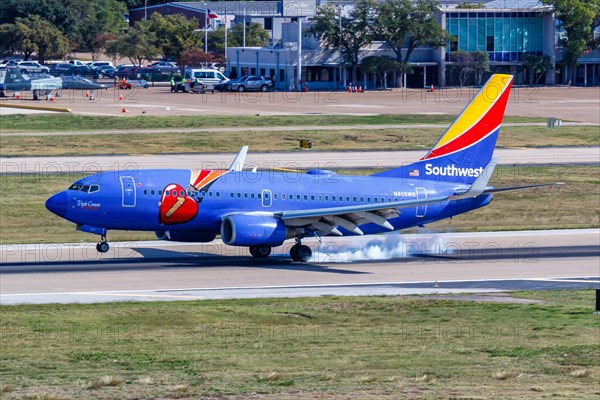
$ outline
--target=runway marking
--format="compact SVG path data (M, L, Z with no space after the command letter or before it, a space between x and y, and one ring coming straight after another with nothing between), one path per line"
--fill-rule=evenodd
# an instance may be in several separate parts
M578 283L585 283L600 284L600 280L584 280L570 279L562 278L564 279L558 278L537 278L539 279L534 279L540 281L557 282Z
M71 293L74 294L84 295L101 296L126 297L137 297L160 298L183 299L196 299L200 300L205 298L202 296L180 295L181 296L167 295L141 294L115 293L110 291L108 292L83 292ZM156 290L151 289L146 291L152 292Z
M247 286L217 287L189 288L140 289L105 291L92 292L94 291L60 292L50 292L36 293L38 292L25 293L5 294L4 296L56 295L75 295L79 294L92 295L113 295L128 294L133 296L137 293L152 292L174 292L197 291L216 291L239 290L257 290L280 289L291 289L352 287L375 286L397 285L434 283L435 281L439 285L445 283L457 283L509 281L545 281L568 282L568 279L577 280L577 278L597 278L588 276L570 276L566 277L552 277L542 278L538 277L522 278L494 278L484 279L434 280L436 279L415 281L389 282L344 283L318 284L292 285ZM583 280L577 283L600 283L595 281ZM173 297L168 295L163 295L166 297ZM177 299L183 296L176 296Z

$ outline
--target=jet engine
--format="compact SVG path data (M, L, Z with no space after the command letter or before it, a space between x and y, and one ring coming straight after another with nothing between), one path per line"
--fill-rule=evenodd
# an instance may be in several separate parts
M253 246L262 245L274 247L282 244L287 239L295 236L295 231L286 227L282 221L274 218L256 215L249 215L237 214L226 217L223 221L221 227L221 237L224 243L228 245L241 246Z
M156 237L160 240L174 241L179 242L210 242L214 240L216 235L200 232L178 231L169 230L165 231L156 231L155 233Z

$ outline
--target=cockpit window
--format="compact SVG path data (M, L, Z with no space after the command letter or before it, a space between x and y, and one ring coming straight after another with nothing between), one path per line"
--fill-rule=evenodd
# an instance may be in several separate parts
M89 185L79 184L75 183L70 186L69 189L70 190L80 191L88 193L93 193L99 191L100 189L99 185L93 184L95 185Z

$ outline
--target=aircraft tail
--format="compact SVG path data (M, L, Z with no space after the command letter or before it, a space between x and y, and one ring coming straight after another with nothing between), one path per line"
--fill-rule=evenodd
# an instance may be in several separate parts
M18 69L19 68L7 68L5 74L5 78L4 83L5 87L8 84L21 84L25 82L26 80Z
M432 148L422 159L415 163L375 174L373 176L405 178L419 178L425 180L431 180L472 184L490 162L495 146L508 99L512 82L512 75L494 74L490 78Z

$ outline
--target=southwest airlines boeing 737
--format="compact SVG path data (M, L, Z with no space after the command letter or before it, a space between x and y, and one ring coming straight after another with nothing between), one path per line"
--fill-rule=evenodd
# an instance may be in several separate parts
M108 252L107 230L122 230L154 231L159 239L186 242L211 242L219 233L225 245L249 247L250 254L257 258L268 257L273 247L279 246L289 239L297 241L289 253L293 261L308 261L312 254L311 248L301 243L302 238L330 235L367 235L399 230L455 216L488 205L495 192L541 186L535 185L495 188L487 186L497 161L492 157L510 91L512 76L496 74L492 76L427 154L415 163L367 176L338 175L329 170L311 170L291 180L287 172L276 171L242 170L248 147L244 147L227 170L184 170L162 169L104 172L79 179L69 188L49 198L45 205L51 212L76 224L78 230L101 235L101 241L96 245L99 252Z

